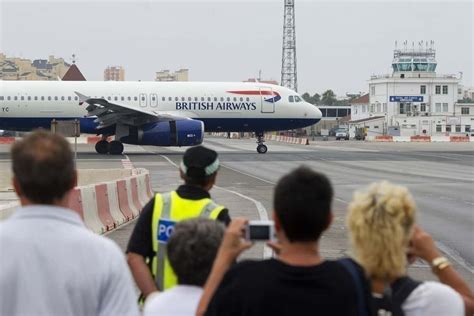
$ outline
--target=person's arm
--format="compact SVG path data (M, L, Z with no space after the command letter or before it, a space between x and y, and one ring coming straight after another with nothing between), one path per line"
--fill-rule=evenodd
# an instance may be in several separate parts
M472 315L474 312L474 295L465 281L461 277L457 271L450 265L441 269L433 269L434 274L438 277L439 281L449 286L462 296L465 306L466 315ZM419 227L416 226L411 242L411 246L410 253L426 261L431 264L434 259L442 256L441 252L437 249L433 239L429 234Z
M144 257L138 254L131 252L127 253L127 261L131 271L136 283L144 297L146 298L149 294L158 290L152 275L148 266L145 261Z
M251 247L253 243L243 240L243 231L248 220L241 218L235 218L231 222L226 231L209 276L204 287L203 293L199 302L196 315L201 316L205 314L208 306L215 292L222 280L225 274L241 252Z
M157 290L157 288L150 270L150 268L147 264L145 258L153 258L154 254L152 240L152 229L151 231L153 209L154 203L154 197L144 208L138 219L131 236L127 248L127 261L136 283L145 298L152 292Z

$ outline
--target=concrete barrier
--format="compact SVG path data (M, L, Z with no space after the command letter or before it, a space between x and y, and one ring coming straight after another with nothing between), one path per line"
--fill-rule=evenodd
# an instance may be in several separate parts
M274 134L268 135L269 134L265 135L265 139L279 142L283 142L293 144L309 145L309 139L307 138L291 137L287 136L273 135Z
M431 136L431 142L450 142L450 137L448 136Z
M410 136L393 136L393 141L396 142L410 142L411 140Z
M69 207L80 215L87 227L96 233L101 234L114 229L138 216L145 204L152 198L154 194L151 188L150 177L148 171L144 169L136 169L131 175L123 179L96 184L79 186L75 188L70 192L69 199ZM15 210L20 205L16 202L0 206L0 219L4 219L10 216Z
M449 139L450 137L450 142L469 142L470 140L469 136L450 136Z
M15 137L0 137L0 144L11 144L16 141Z
M393 136L386 135L382 135L380 136L375 136L375 141L382 142L393 142Z
M431 136L415 135L417 136L411 136L411 140L409 141L414 142L431 142Z

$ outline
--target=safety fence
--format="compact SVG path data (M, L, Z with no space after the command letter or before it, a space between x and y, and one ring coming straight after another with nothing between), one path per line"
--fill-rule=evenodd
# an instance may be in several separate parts
M103 138L99 136L81 136L77 138L77 143L80 144L94 144L101 140ZM21 137L0 137L0 144L11 144L15 142L17 140L21 139ZM71 143L75 143L75 139L72 137L67 137L67 140ZM106 140L110 141L113 139L109 136Z
M280 142L282 142L294 144L309 145L309 141L308 138L302 138L285 136L275 135L267 135L265 136L266 140L270 140Z
M474 137L466 136L452 135L454 136L427 136L423 135L413 136L395 136L384 135L380 136L368 136L367 139L368 141L383 142L474 142Z
M74 188L70 194L69 201L69 207L80 215L87 227L96 233L101 234L110 231L131 220L137 217L146 203L152 198L154 194L151 187L149 172L145 169L135 169L132 176L113 181L81 186ZM0 219L10 216L18 206L18 203L11 203L0 208Z

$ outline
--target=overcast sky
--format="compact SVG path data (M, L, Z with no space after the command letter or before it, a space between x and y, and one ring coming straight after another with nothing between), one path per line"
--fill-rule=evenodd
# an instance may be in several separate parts
M77 64L88 80L103 80L103 69L109 65L122 65L126 72L126 80L153 80L157 70L190 68L190 81L239 81L256 76L262 70L262 79L274 79L280 82L283 20L283 0L156 1L148 0L123 1L119 2L106 0L90 2L80 1L0 1L0 51L8 55L33 59L44 58L51 54L70 60L73 53L77 54ZM331 87L339 96L349 92L367 91L367 81L371 74L389 73L395 42L429 40L434 40L437 51L438 73L456 74L460 71L464 72L463 85L473 86L473 20L474 10L473 1L454 2L404 1L312 1L296 0L296 24L298 79L299 92L320 92Z

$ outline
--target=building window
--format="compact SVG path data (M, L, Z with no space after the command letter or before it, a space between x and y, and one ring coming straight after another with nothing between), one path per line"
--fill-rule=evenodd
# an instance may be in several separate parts
M380 113L381 111L381 104L379 103L377 103L377 113Z
M442 125L436 125L436 132L442 132Z
M375 86L371 86L371 95L375 95Z
M446 125L446 132L451 132L451 125Z
M461 125L456 125L455 128L456 133L457 132L461 132Z
M435 88L435 94L441 94L441 86L440 85L436 85Z
M421 85L420 88L420 94L426 94L426 85Z
M441 103L435 103L435 112L441 112Z
M405 114L405 105L404 103L400 103L399 106L399 114Z
M374 126L374 129L379 129L379 126Z
M444 85L442 86L443 94L448 94L448 86L447 85Z
M465 115L469 115L469 107L462 107L461 110L461 114Z
M443 103L443 112L448 112L448 103Z
M421 103L420 106L420 111L422 112L426 112L426 103Z
M465 132L470 132L470 130L471 126L469 125L465 125Z
M385 112L386 114L387 110L387 103L383 103L383 112Z

